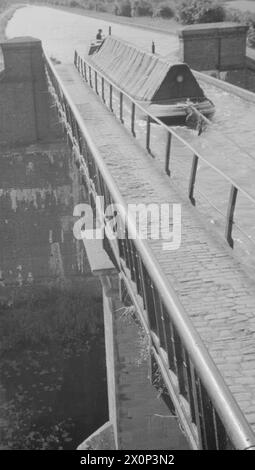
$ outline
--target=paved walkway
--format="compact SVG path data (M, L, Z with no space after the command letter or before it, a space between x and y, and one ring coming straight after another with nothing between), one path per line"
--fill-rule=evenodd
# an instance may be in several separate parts
M170 412L166 405L160 397L160 393L152 386L149 379L150 371L150 360L148 350L148 340L141 326L133 319L131 314L125 313L125 308L120 302L116 307L113 313L114 317L114 340L116 391L117 413L119 448L127 450L152 450L150 449L159 450L186 450L190 448L184 435L181 431L175 418Z
M149 240L149 243L168 278L205 343L210 353L255 432L255 281L243 265L235 258L234 254L211 226L207 226L198 211L191 206L183 192L175 183L174 178L170 180L163 172L162 166L148 155L106 109L90 89L84 84L73 66L59 66L58 70L73 101L77 106L91 135L126 201L130 203L182 203L182 247L176 252L163 252L161 242ZM174 148L180 158L183 154L179 146Z

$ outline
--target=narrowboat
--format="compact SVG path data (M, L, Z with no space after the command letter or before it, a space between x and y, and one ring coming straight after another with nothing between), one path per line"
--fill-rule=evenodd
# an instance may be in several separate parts
M167 59L139 49L134 45L113 36L109 36L95 47L91 45L87 60L95 68L135 100L148 112L162 121L169 125L178 125L187 123L187 119L193 111L195 116L200 114L210 119L213 115L215 111L215 107L213 103L205 94L188 65L184 63L172 63Z

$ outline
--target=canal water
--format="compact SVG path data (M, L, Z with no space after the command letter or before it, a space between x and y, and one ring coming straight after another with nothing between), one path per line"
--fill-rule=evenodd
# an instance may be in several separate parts
M181 128L175 129L178 134L188 140L195 150L209 162L213 164L239 185L244 188L255 198L255 189L254 185L255 173L255 135L254 131L255 117L255 104L242 99L218 87L199 80L208 97L212 99L216 107L216 113L211 125L206 127L201 136L197 137L197 132L189 129ZM72 62L75 46L85 53L90 42L94 38L98 28L102 28L106 35L108 32L109 22L45 7L28 6L17 11L9 23L6 32L8 37L22 36L27 35L40 38L49 56L68 63ZM207 217L209 221L220 233L224 233L224 227L230 189L230 184L204 163L200 161L198 169L196 188L197 203L198 207ZM178 38L173 35L145 30L113 23L112 28L113 34L133 43L150 52L152 39L156 44L157 52L173 61L178 61ZM251 257L254 253L255 235L255 205L239 193L236 208L236 222L245 233L240 232L236 227L234 232L236 247L241 249L245 254L247 264L251 263ZM187 192L188 180L190 172L192 157L192 153L185 152L182 161L172 161L172 176L176 177L178 185L182 185L183 189ZM162 159L164 155L165 136L159 131L158 126L153 126L152 143L155 155ZM141 137L144 141L145 124L140 120Z
M39 37L42 41L45 48L49 55L55 57L65 63L72 62L73 58L74 48L78 46L83 47L85 52L91 40L94 39L98 29L102 28L105 35L108 34L109 22L66 12L52 8L44 7L30 6L17 10L13 18L9 23L6 31L7 37L22 36L28 36ZM124 25L112 24L112 34L120 37L125 40L133 42L146 50L151 50L152 38L152 32ZM176 36L171 36L171 41L169 41L169 36L155 32L155 37L157 41L158 52L163 55L171 53L177 54L178 42Z

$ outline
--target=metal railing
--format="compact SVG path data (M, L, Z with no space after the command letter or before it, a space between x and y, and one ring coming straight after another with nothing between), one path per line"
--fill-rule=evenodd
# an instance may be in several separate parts
M202 342L145 240L141 240L137 235L135 221L128 216L127 206L87 130L82 117L70 98L69 94L49 59L45 56L45 63L50 89L66 132L78 168L90 193L91 204L94 205L96 196L104 196L104 206L100 217L104 218L104 209L112 204L118 204L119 216L122 222L122 235L113 240L106 239L111 257L113 254L120 271L131 278L136 288L136 295L141 301L148 314L151 345L164 379L166 386L170 392L182 424L193 448L198 449L255 449L255 436Z
M205 196L204 197L207 203L225 218L225 238L232 249L234 245L234 241L232 235L234 225L251 242L255 243L249 234L234 221L234 217L237 199L239 193L246 197L253 205L255 211L255 199L250 193L240 186L237 182L211 163L185 140L173 129L169 127L147 110L133 98L114 83L103 73L83 58L75 50L74 64L82 77L103 101L109 108L111 112L114 112L113 105L113 91L118 98L119 103L117 116L122 124L124 124L123 111L123 105L124 97L130 104L130 129L133 136L136 137L136 114L138 110L145 116L147 123L146 127L145 146L146 150L151 154L151 124L156 123L165 131L167 136L165 148L165 163L164 168L167 175L171 176L171 158L172 138L175 137L184 147L190 151L193 155L188 187L188 197L192 204L196 204L195 194L197 170L200 161L219 175L229 184L230 188L227 210L225 214L218 210L212 202ZM205 117L194 108L194 112L203 120L207 123L211 123ZM108 102L106 102L106 86L108 89ZM204 195L199 191L202 196Z

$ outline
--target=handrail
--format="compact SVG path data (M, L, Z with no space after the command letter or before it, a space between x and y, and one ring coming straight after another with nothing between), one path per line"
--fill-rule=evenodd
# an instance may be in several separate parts
M194 195L198 162L199 158L202 161L217 174L221 176L224 180L230 184L231 188L229 196L228 206L226 216L225 238L232 249L234 245L234 241L232 235L233 226L235 225L234 215L238 192L245 196L255 207L255 198L246 190L242 187L232 178L227 175L207 159L188 142L183 138L172 128L170 128L149 111L141 104L124 91L101 71L95 67L88 61L81 57L76 49L74 62L77 69L93 90L92 75L92 70L94 73L94 89L99 96L98 83L98 77L101 76L102 84L102 98L105 103L105 83L108 83L110 90L110 99L109 108L113 112L113 89L119 94L120 102L120 120L123 124L123 96L132 103L131 126L131 132L135 137L135 111L137 107L147 118L146 143L146 147L150 154L150 126L151 122L157 123L161 128L165 130L168 136L168 143L166 145L166 156L165 171L170 176L169 164L171 148L171 142L169 138L175 137L180 142L189 150L194 154L193 159L188 194L191 203L195 206L196 202ZM206 123L211 122L198 111L189 104L188 107L193 109L196 114ZM248 233L242 231L249 241L253 242ZM214 206L209 200L209 203L213 208ZM239 228L239 224L235 226Z
M232 178L227 175L217 167L210 162L201 154L188 142L177 133L174 129L170 128L159 119L155 115L151 113L138 102L133 98L126 92L124 91L103 73L83 58L80 57L76 49L75 53L79 56L80 60L85 63L98 74L100 74L103 79L111 85L120 93L124 96L130 101L134 103L136 107L142 111L143 113L151 118L151 120L158 124L178 140L193 153L197 155L200 159L232 185L236 187L239 191L255 204L255 199L249 192L244 189ZM194 108L195 112L200 114L203 119L210 125L210 121L198 111ZM76 68L79 70L76 63L75 64ZM187 105L191 108L193 105Z
M209 396L223 425L227 431L228 436L235 448L242 449L255 448L255 437L249 425L240 409L225 383L197 332L166 277L145 240L139 239L134 219L129 217L127 207L110 173L89 133L77 108L73 103L68 91L49 59L45 56L45 62L49 79L54 90L54 97L61 113L64 113L63 100L68 104L68 109L75 122L75 128L79 127L79 132L84 140L92 156L98 172L103 179L113 201L119 204L120 216L122 220L126 222L129 235L133 243L152 282L160 296L170 320L172 321L195 368L195 372L199 377ZM79 148L79 144L73 139L74 146ZM81 152L80 157L84 161L85 157Z

